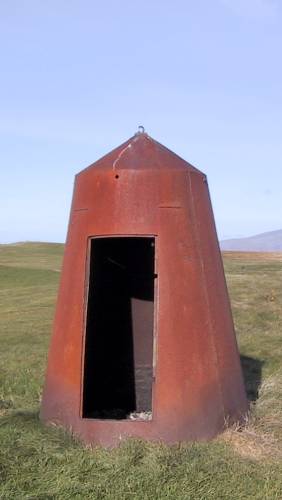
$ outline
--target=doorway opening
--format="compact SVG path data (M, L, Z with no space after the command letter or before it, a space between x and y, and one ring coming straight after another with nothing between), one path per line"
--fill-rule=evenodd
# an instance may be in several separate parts
M84 360L82 418L115 419L139 419L150 420L152 415L153 351L154 318L155 242L155 237L124 237L102 237L92 238L90 243L88 299L86 317L86 331Z

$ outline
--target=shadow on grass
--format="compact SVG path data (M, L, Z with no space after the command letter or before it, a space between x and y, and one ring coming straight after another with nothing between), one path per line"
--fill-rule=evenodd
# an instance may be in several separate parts
M7 432L12 431L23 433L24 432L23 436L31 441L41 440L41 443L45 442L47 445L65 448L67 447L76 448L81 446L79 442L72 434L70 428L69 430L57 425L47 425L42 422L39 417L39 409L15 409L7 412L7 414L2 416L0 420L0 427L7 427Z
M247 397L250 402L255 402L258 398L259 392L259 388L261 384L262 373L262 369L264 361L256 358L252 358L247 356L241 355L240 357L244 380Z
M2 416L1 415L0 425L1 427L6 425L23 426L27 429L31 428L34 429L38 428L39 429L43 426L39 419L39 410L27 409L12 409Z

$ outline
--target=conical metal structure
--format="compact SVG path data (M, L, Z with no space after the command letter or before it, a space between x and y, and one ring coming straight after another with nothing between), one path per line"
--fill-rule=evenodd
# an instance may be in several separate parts
M204 174L144 133L138 133L129 140L81 172L76 177L57 306L40 417L47 422L57 422L70 429L86 443L114 446L122 439L131 436L171 443L190 440L209 439L222 430L225 424L242 418L247 409L247 404L229 301L206 178Z

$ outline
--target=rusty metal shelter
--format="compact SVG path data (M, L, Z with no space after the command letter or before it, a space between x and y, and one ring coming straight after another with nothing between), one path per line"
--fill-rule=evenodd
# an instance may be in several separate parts
M170 443L211 438L221 431L226 423L241 419L247 409L247 405L229 301L206 178L204 174L141 131L117 148L81 172L76 177L66 245L40 417L47 422L56 422L70 429L86 443L114 446L127 437L138 437Z

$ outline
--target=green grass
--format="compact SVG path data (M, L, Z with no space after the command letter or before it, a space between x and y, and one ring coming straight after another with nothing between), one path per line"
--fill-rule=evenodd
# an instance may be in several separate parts
M252 402L250 417L244 429L231 428L210 443L184 444L172 447L133 440L129 440L113 451L85 448L61 429L42 425L38 418L38 414L63 249L62 245L28 243L17 245L0 245L0 311L1 315L0 396L0 499L10 499L110 499L115 500L178 499L213 500L226 499L282 499L282 373L281 369L282 349L282 259L273 255L265 256L227 254L225 258L226 272L249 397Z

